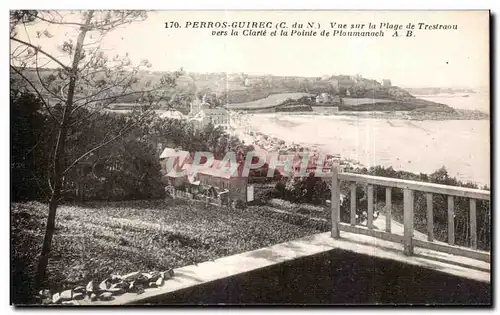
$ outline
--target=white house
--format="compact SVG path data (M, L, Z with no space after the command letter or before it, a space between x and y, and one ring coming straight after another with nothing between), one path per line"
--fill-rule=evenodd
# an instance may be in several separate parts
M191 108L190 112L188 116L190 120L194 123L197 128L203 128L210 123L215 126L219 126L226 130L230 130L230 113L226 108L222 107L211 107L211 105L205 101L205 97L204 95L201 101L196 98L191 104Z
M199 128L203 128L210 123L217 127L219 126L228 131L230 124L230 118L229 111L221 106L216 108L205 108L201 109L198 113L191 118L191 121L195 123Z
M202 100L201 100L196 97L194 97L194 98L190 105L190 113L187 115L193 117L201 110L205 108L209 108L211 106L205 100L205 96L203 96Z
M382 79L382 85L385 87L391 87L392 85L391 80L387 79Z
M185 164L192 164L192 158L189 152L179 149L167 148L164 149L159 158L163 173L166 174L172 170L181 168Z
M161 118L165 118L176 119L181 120L186 118L186 116L181 113L181 112L174 109L171 109L164 112L160 115Z

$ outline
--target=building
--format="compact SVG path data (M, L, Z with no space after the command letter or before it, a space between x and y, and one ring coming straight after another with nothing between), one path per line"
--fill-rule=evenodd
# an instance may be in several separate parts
M192 116L199 112L200 111L202 102L197 98L196 98L192 100L190 104L190 111L188 115L191 116Z
M355 85L356 83L355 79L353 77L344 75L340 75L335 77L336 81L337 79L338 93L338 94L342 95L346 95L348 89Z
M337 112L339 111L339 107L342 103L342 99L337 95L333 96L330 94L326 93L322 93L318 95L317 95L315 99L316 106L321 106L328 110L330 112Z
M227 194L225 198L235 201L240 200L244 202L248 202L247 191L249 187L248 182L248 176L242 177L243 165L242 163L235 164L232 169L230 160L223 165L223 161L217 160L209 167L201 167L195 171L193 168L193 159L188 151L184 151L179 149L165 148L160 156L160 161L163 177L163 184L177 188L186 187L190 193L205 191L213 187L215 192Z
M248 176L242 177L243 164L238 164L233 171L230 167L230 162L223 166L221 160L215 160L212 166L208 167L202 167L194 171L192 164L188 163L181 165L177 164L164 175L164 184L179 188L185 186L190 193L196 192L207 191L216 192L216 196L220 193L224 193L229 200L235 201L239 200L244 202L248 201L247 191L249 187Z
M163 184L178 188L181 187L185 186L192 182L191 177L189 177L189 173L192 165L187 163L180 166L182 167L177 167L170 170L163 178Z
M193 99L190 104L190 111L188 115L188 116L193 117L203 109L205 108L209 108L210 106L211 105L206 102L206 96L204 95L201 100L196 96Z
M214 125L216 127L221 127L226 130L230 130L230 118L229 111L222 107L210 108L206 108L202 107L191 119L197 128L203 128L210 124Z
M328 80L330 83L330 84L334 90L338 93L340 88L340 85L339 80L335 79L336 78L332 78Z
M337 105L341 104L341 98L338 96L334 96L328 93L322 93L318 95L317 95L315 99L316 106L317 105L331 105L329 106Z
M179 111L174 109L170 109L168 110L167 110L160 115L161 118L170 119L174 119L181 120L186 118L186 116Z
M385 87L391 87L392 85L391 80L387 79L383 79L382 81L382 85Z
M326 93L322 93L318 95L317 95L315 99L316 104L318 105L331 104L331 101L332 97L330 94Z
M232 74L227 74L225 80L232 82L239 82L243 81L241 74L237 73L230 73Z
M229 112L225 108L219 107L217 108L206 109L202 110L202 111L209 122L215 126L222 125L227 126L225 125L229 125Z
M232 172L229 167L229 160L227 165L222 165L222 161L218 160L215 160L213 166L200 169L194 176L201 184L215 187L220 191L228 191L228 198L233 201L239 200L244 202L248 201L247 193L248 185L248 176L242 177L242 164L238 164L235 171Z
M226 130L230 130L230 118L229 112L226 108L222 107L215 107L210 104L206 101L206 95L204 95L201 100L195 97L191 104L190 112L188 116L190 121L194 123L196 127L201 129L205 127L210 123L217 127L219 126Z
M160 156L160 164L162 169L162 173L166 175L173 170L181 170L184 165L192 164L193 160L189 152L178 149L173 149L168 147L163 150Z
M249 87L257 85L262 82L262 79L258 78L254 78L248 77L244 79L244 85L245 87Z
M331 78L338 80L339 87L342 87L347 88L355 84L356 82L355 77L353 76L343 75L339 75Z

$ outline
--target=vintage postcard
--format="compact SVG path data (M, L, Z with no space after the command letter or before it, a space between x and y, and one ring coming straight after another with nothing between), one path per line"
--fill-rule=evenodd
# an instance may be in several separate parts
M333 10L79 11L10 10L11 254L11 305L254 305L491 305L490 11L337 11Z

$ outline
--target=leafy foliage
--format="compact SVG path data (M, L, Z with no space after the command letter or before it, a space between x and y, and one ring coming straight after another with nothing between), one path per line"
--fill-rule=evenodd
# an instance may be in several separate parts
M11 187L12 197L15 200L36 198L39 192L40 186L44 186L46 182L39 182L38 179L43 176L43 168L37 167L39 165L38 154L40 152L40 135L43 131L45 117L38 111L41 106L41 102L35 95L12 88L10 97L11 127L11 177L12 183Z
M96 113L93 120L74 124L70 129L67 141L67 165L84 155L66 174L63 194L64 198L81 200L96 199L110 200L123 199L154 198L163 197L160 168L156 147L144 136L139 137L135 134L143 135L147 126L140 125L136 114L122 115L111 113ZM11 100L12 112L12 171L15 175L11 184L14 200L30 200L37 199L46 201L50 190L46 185L52 163L52 149L57 138L58 123L48 115L37 111L22 111L25 107L34 106L30 103L37 99L30 94L25 93ZM97 144L105 142L116 136L116 140L86 155ZM130 126L134 119L138 120L133 128L128 128L130 133L123 137L118 137L126 126ZM53 117L60 117L63 109L55 107L52 111ZM75 120L82 116L89 115L87 111L80 110Z
M73 161L77 161L65 175L65 188L62 195L68 200L119 200L161 198L164 194L159 157L158 144L173 147L181 147L191 152L204 151L212 152L217 159L222 159L229 150L244 153L254 150L252 146L245 145L237 138L228 134L222 129L209 125L202 130L196 129L192 123L182 120L160 118L153 110L135 111L123 115L107 111L93 113L92 119L83 119L91 114L89 110L80 109L75 114L72 124L68 130L66 165L70 166ZM39 99L30 92L15 93L13 89L11 98L12 116L12 171L15 175L12 182L13 200L39 200L46 201L50 192L47 186L49 170L52 166L53 148L57 139L58 123L62 115L63 107L59 106L53 107L50 114L45 111ZM117 138L106 145L93 150L99 143L105 143L112 138Z
M101 142L93 143L91 149L89 142L76 146L71 144L79 138L89 136L77 128L79 123L87 123L121 97L136 93L144 106L140 109L144 111L154 108L164 97L164 90L159 88L172 87L179 76L178 72L162 76L158 85L147 89L136 90L136 85L139 80L137 75L141 69L150 68L151 64L145 59L137 65L133 65L127 54L110 56L99 45L109 32L121 26L144 20L147 16L145 11L116 10L100 11L95 10L72 12L63 15L52 11L13 11L10 16L10 39L12 48L10 55L10 71L16 75L15 80L25 84L20 87L28 91L34 92L41 101L51 119L51 128L47 128L48 132L47 143L48 161L46 182L50 191L49 204L49 212L43 244L37 269L36 286L41 287L46 277L46 273L54 233L58 205L65 196L73 181L76 185L77 196L80 190L80 178L86 179L90 172L97 180L102 181L94 170L100 159L93 159L98 151L119 138L123 137L134 125L128 125L113 135L93 133ZM53 51L46 45L51 45L45 41L39 42L42 37L51 38L50 29L54 27L66 27L65 39L61 46L54 47L59 49L57 57L47 51ZM29 36L26 40L17 33L20 28L28 32L28 28L36 32L36 39ZM58 67L48 75L42 76L40 69L49 66ZM30 79L23 73L28 67L35 70L36 76ZM78 152L82 146L87 150L75 157L74 152ZM72 168L86 162L85 169ZM107 171L117 169L116 165ZM56 104L49 104L55 100Z

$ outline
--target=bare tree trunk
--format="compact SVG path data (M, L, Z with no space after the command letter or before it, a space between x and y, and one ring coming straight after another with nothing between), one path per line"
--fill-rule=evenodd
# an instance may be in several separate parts
M80 62L84 42L88 27L92 19L93 11L90 11L87 16L85 24L82 28L77 40L71 71L71 75L68 90L68 94L59 129L58 137L55 149L54 160L53 185L53 189L49 204L49 211L44 239L42 249L37 268L37 275L35 281L35 285L37 290L43 286L46 277L46 270L48 263L55 227L55 222L56 214L60 199L63 186L64 166L67 133L73 104L74 94L77 78L79 60Z

